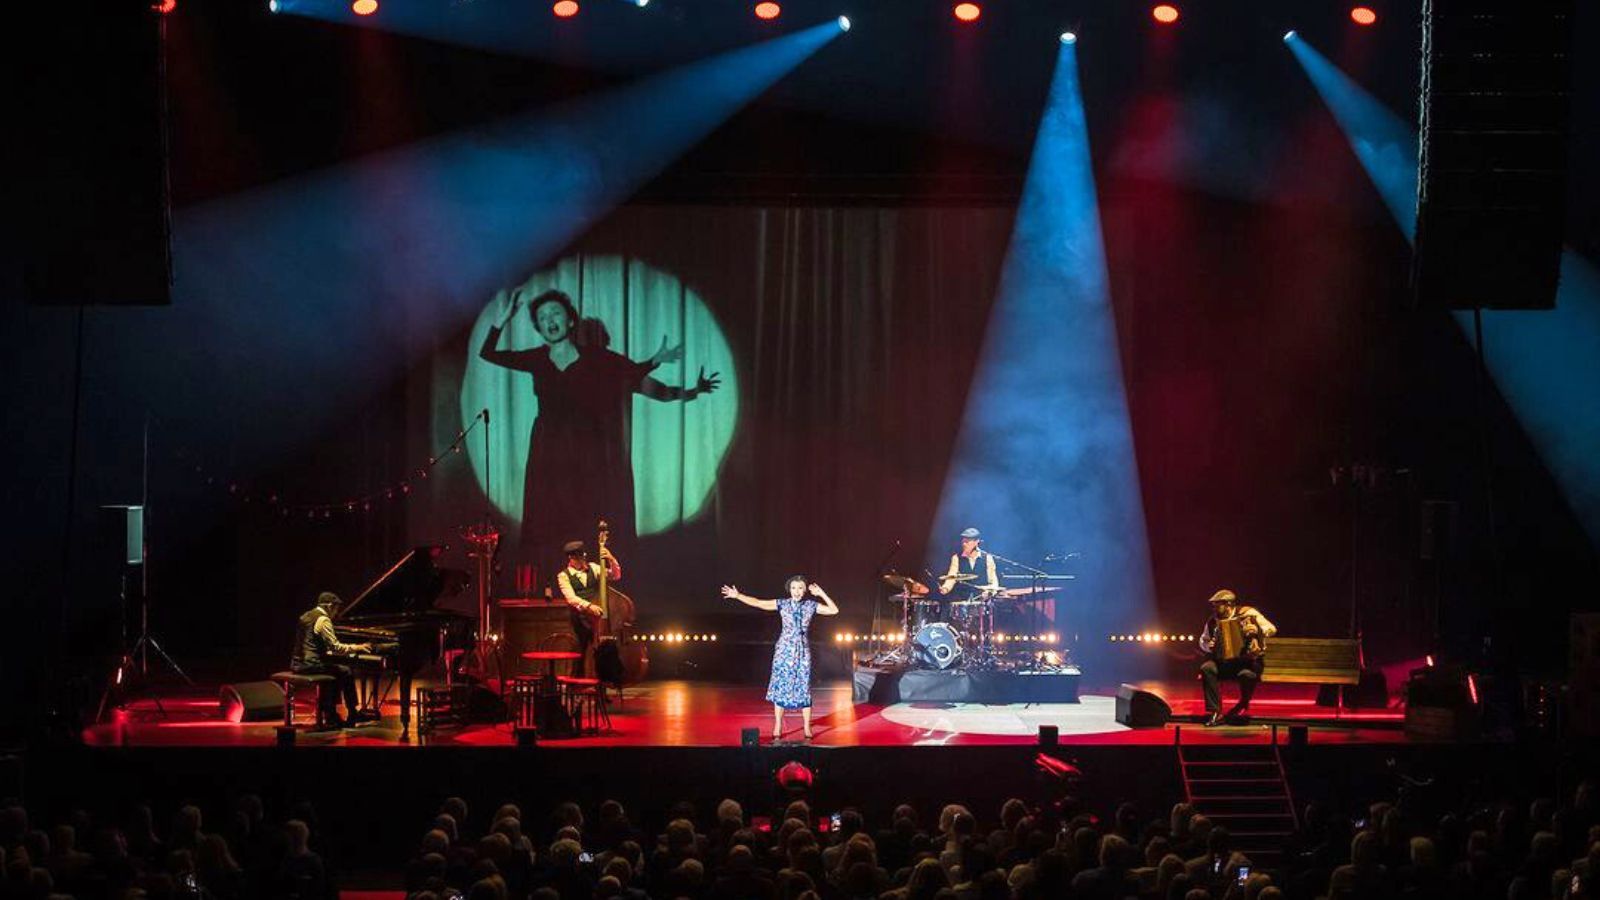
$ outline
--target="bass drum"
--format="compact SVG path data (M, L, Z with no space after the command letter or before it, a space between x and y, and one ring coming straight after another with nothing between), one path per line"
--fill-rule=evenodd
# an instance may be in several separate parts
M928 668L946 669L959 663L963 653L960 639L956 631L948 623L936 622L922 626L915 634L912 640L913 659L917 665Z

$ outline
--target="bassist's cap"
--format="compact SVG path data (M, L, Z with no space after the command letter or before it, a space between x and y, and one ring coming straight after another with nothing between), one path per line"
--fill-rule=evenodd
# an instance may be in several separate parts
M582 555L586 554L586 545L584 541L580 540L570 541L563 545L563 552L568 555Z

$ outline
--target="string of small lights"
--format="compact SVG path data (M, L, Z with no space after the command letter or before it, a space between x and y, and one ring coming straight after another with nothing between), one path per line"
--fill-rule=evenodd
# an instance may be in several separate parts
M481 412L441 450L429 456L425 462L409 470L406 476L374 490L334 501L309 503L288 501L276 490L251 489L236 479L230 478L188 458L187 451L178 451L178 461L207 486L222 486L229 498L244 507L266 510L283 518L331 519L336 515L356 515L369 513L377 506L406 499L411 493L415 483L429 478L432 470L445 460L463 452L466 439L484 421Z

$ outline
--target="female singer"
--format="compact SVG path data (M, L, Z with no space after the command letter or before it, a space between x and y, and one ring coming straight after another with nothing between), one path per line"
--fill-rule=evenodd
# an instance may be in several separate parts
M775 742L781 737L784 709L801 710L805 739L812 740L810 679L811 659L807 633L813 615L836 615L840 609L819 584L808 583L804 577L795 574L786 581L788 598L773 600L759 599L742 594L735 586L722 586L721 595L758 609L779 612L782 628L775 647L770 680L766 698L774 707L772 738Z

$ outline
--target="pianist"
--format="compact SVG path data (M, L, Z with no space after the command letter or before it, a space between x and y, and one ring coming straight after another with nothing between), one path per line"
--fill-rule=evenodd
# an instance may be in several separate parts
M592 657L598 620L606 615L600 594L601 564L589 561L586 544L578 539L565 544L563 550L567 559L566 567L556 575L557 587L562 597L571 609L571 621L583 658L574 665L579 675L587 675L587 661ZM610 581L620 580L622 576L620 564L606 548L602 547L601 552L608 569L606 577Z
M350 667L338 661L339 657L372 652L371 644L347 644L339 640L332 619L344 604L341 598L329 591L318 595L316 606L299 617L297 642L291 669L297 673L334 676L336 691L319 691L319 699L326 721L337 727L347 727L371 716L360 711L356 695L354 676ZM347 717L340 719L336 704L341 695L344 701Z
M1207 717L1205 725L1211 727L1246 716L1251 698L1263 672L1266 640L1276 633L1276 627L1254 607L1240 604L1236 594L1232 590L1222 589L1214 593L1209 599L1213 614L1206 622L1198 642L1199 648L1207 657L1200 667ZM1224 621L1237 622L1243 642L1238 654L1230 658L1226 653L1220 630ZM1238 679L1240 687L1240 698L1237 704L1224 714L1219 683L1224 678Z

